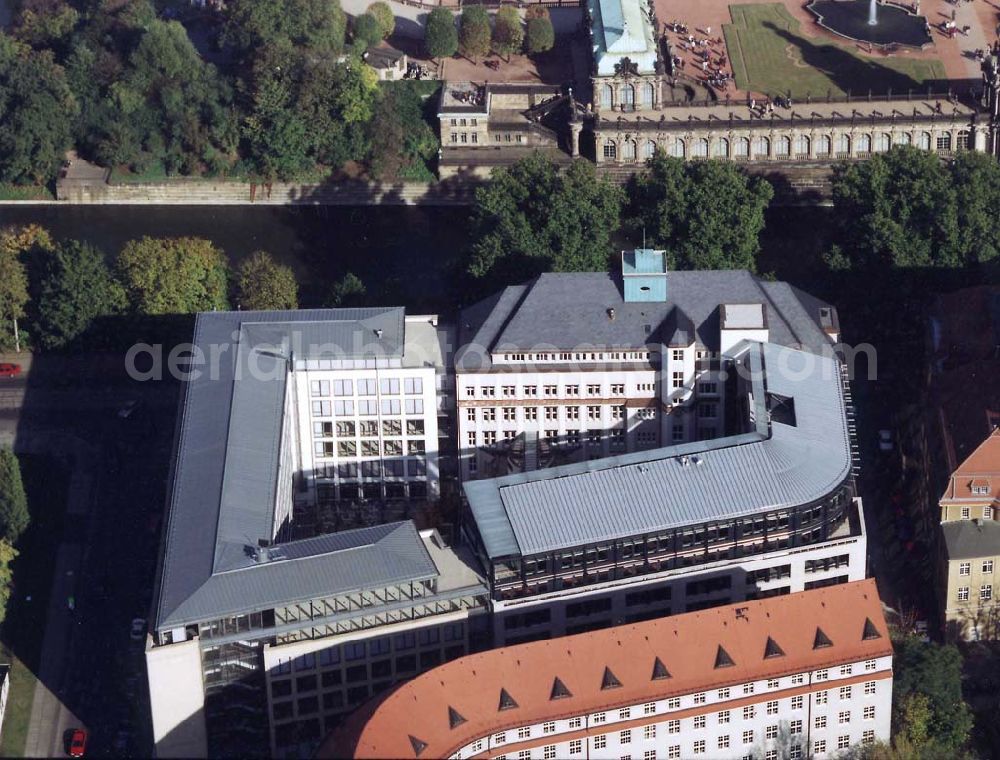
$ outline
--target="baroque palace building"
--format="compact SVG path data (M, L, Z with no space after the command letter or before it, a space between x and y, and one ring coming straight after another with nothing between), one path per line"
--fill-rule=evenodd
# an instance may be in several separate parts
M484 176L491 167L505 165L535 148L593 159L601 167L615 170L641 167L658 150L681 159L717 158L780 168L780 164L824 166L838 161L865 159L898 145L910 145L947 156L968 149L998 154L1000 73L996 49L986 54L980 86L964 80L936 90L826 97L819 93L800 102L777 97L770 112L751 108L751 98L721 96L696 79L674 70L667 40L659 33L652 3L645 0L587 0L585 18L591 51L590 95L564 87L561 96L550 88L543 95L538 84L506 84L509 93L521 92L521 106L491 109L487 92L497 84L477 88L467 83L444 83L440 116L442 141L441 174L446 177L462 170ZM454 131L459 122L453 95L471 88L480 93L475 122L492 137L477 136L475 145ZM513 132L516 143L507 146L508 132ZM541 112L547 116L546 129L541 128Z
M893 650L873 579L839 586L701 611L544 642L535 642L466 656L415 678L380 700L371 700L329 737L318 753L319 758L490 758L494 760L549 760L555 758L760 758L764 760L836 757L855 747L890 739Z

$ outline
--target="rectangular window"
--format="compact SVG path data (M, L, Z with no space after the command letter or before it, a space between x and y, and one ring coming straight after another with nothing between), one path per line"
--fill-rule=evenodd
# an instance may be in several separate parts
M862 745L869 745L874 744L875 740L875 732L872 728L864 731L862 735Z
M720 711L718 714L718 724L726 724L730 723L730 711L726 710L727 711Z
M815 740L813 743L813 750L814 754L822 754L826 752L826 740Z
M958 601L969 601L969 587L959 587L957 593Z
M328 417L332 415L332 404L328 401L312 401L312 412L314 416Z
M719 749L728 749L730 746L730 737L727 733L727 735L718 736L717 745Z
M876 681L867 681L864 685L864 695L872 695L876 693Z
M838 724L849 724L851 715L850 711L840 711L838 714Z
M852 690L851 686L843 686L839 688L839 699L841 700L850 699Z
M743 694L747 695L748 694L754 694L754 683L747 683L743 685Z
M330 385L329 381L323 380L315 380L310 382L311 394L313 396L330 396Z
M619 740L620 744L627 744L631 743L631 729L627 729L620 732Z
M850 746L850 735L842 735L838 737L837 749L848 749Z
M569 744L569 754L574 755L578 754L582 754L582 740L571 740Z
M656 710L656 706L654 702L650 702L643 705L643 711L645 715L655 714Z
M748 706L744 706L742 713L744 720L749 720L754 718L755 714L755 709L753 705Z
M706 701L706 693L702 692L703 693L698 693L694 694L693 699L694 704L704 704Z
M959 576L966 576L970 575L971 569L971 563L967 562L959 563Z
M679 760L681 757L681 750L680 745L670 745L668 748L668 755L667 753L668 760Z
M695 716L693 720L693 727L696 729L704 729L706 726L706 716L702 715L703 716Z
M675 698L668 698L667 708L672 710L680 708L680 698L675 697Z
M864 707L863 714L863 720L873 720L875 717L875 705L869 705Z
M800 718L799 720L793 720L789 722L789 733L793 735L796 734L801 734L803 731L803 722Z
M668 733L671 734L680 733L680 720L671 720L667 722Z
M980 601L987 601L991 600L992 596L992 584L982 584L980 590Z
M704 754L706 750L706 744L705 740L699 740L694 742L693 747L693 754Z
M778 734L778 725L768 725L765 730L765 739L773 739L777 738Z
M796 696L791 698L791 709L795 710L803 708L803 696Z
M817 729L825 729L827 724L826 716L816 716L814 720L814 727Z
M546 745L543 750L543 754L544 760L554 760L556 757L556 745Z
M672 373L672 386L674 389L683 387L683 372L678 371Z
M827 680L829 675L828 670L825 669L821 670L817 670L815 676L815 680L820 681Z
M556 729L555 723L550 721L543 724L543 733L547 734L550 733L554 733Z
M820 691L816 692L814 700L815 704L827 704L828 696L828 691Z
M582 717L575 717L568 720L568 727L571 729L577 729L581 728L582 724Z
M744 745L753 744L754 742L754 730L744 730L742 734L742 741Z
M606 748L606 735L598 735L594 737L594 749L602 749Z
M993 573L993 569L994 563L992 559L988 560L984 560L982 564L982 573Z
M525 407L524 410L525 421L536 421L538 412L537 408L533 407Z
M656 738L656 725L655 724L651 725L644 726L644 733L643 738L647 740Z
M769 701L766 705L766 715L776 715L778 712L778 701Z

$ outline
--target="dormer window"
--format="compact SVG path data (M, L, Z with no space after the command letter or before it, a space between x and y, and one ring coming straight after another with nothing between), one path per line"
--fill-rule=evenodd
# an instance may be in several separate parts
M973 494L978 495L989 495L989 485L977 484L972 487Z

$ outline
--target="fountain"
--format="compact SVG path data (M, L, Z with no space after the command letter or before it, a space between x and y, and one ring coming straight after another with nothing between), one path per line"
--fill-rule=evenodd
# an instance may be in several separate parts
M867 7L863 0L813 0L806 6L816 17L819 24L833 33L852 40L866 42L879 46L902 45L920 48L932 42L925 17L892 3L883 3L880 8L877 0L869 0Z

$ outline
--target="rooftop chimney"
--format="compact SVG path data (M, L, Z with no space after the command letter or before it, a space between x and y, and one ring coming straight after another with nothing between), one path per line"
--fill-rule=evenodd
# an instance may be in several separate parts
M608 307L607 312L608 316L611 321L614 321L616 314L615 309L612 307Z

